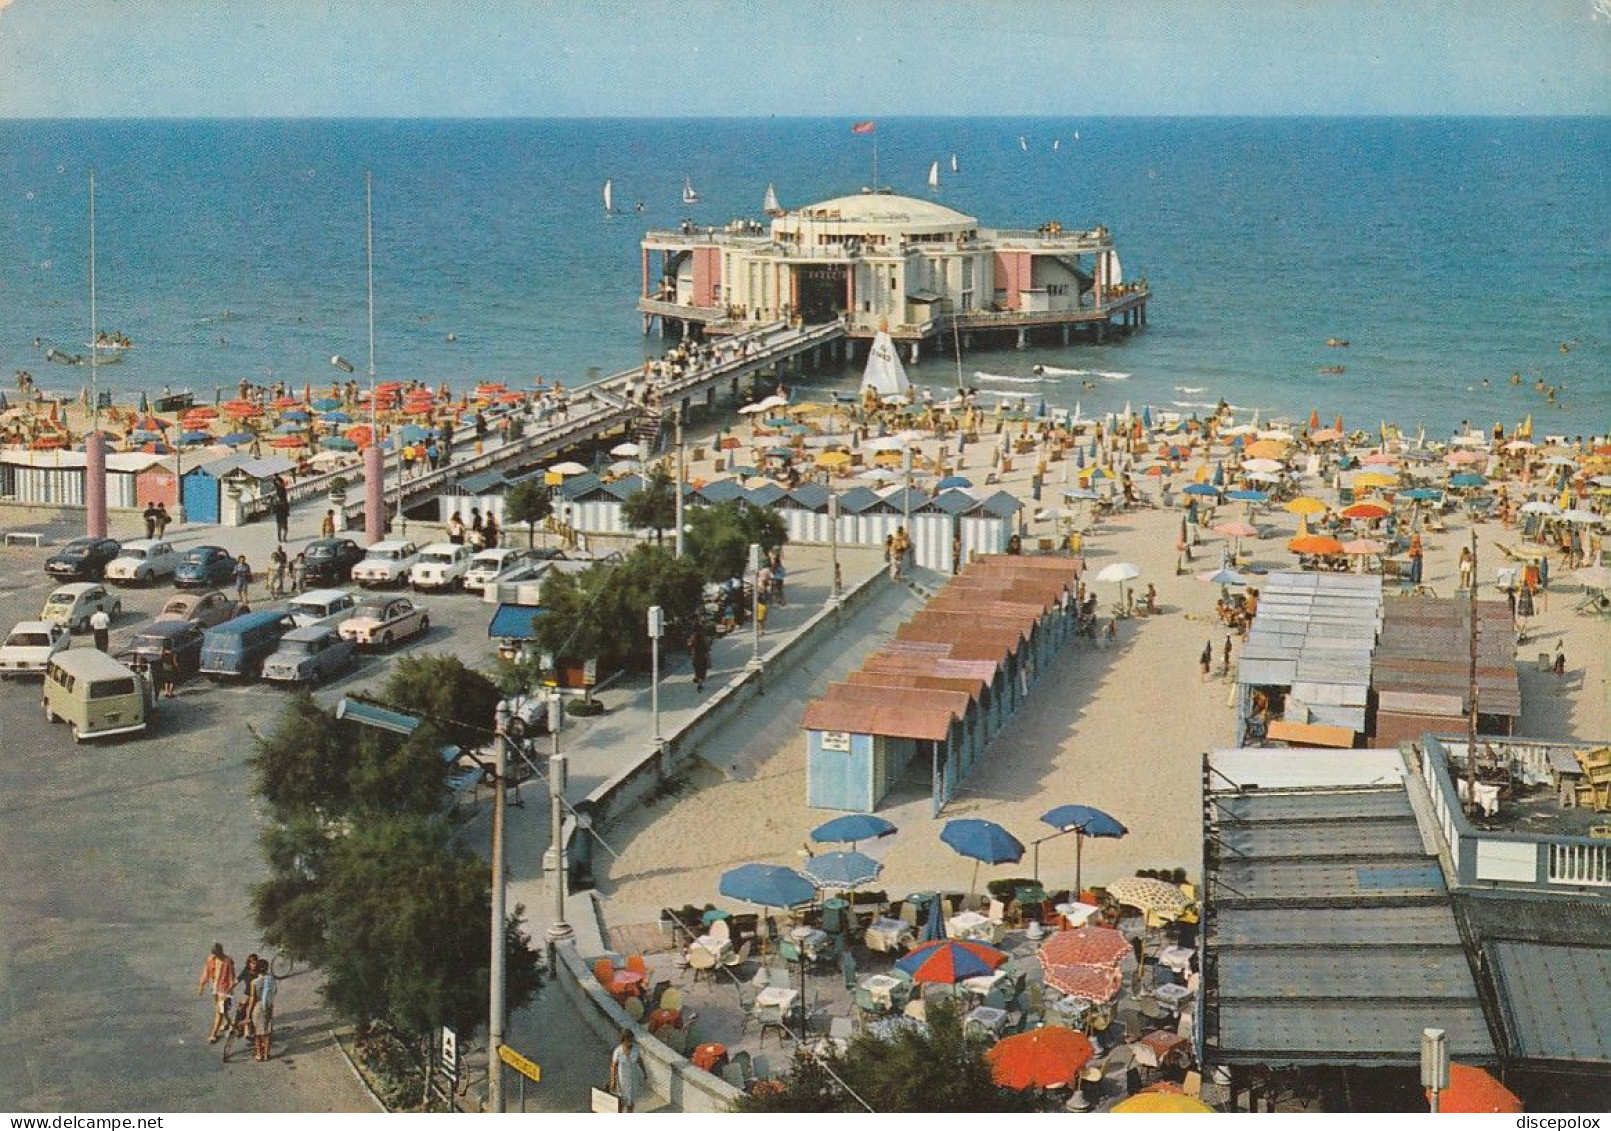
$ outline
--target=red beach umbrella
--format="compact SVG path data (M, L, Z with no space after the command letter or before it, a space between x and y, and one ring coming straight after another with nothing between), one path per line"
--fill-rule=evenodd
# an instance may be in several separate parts
M272 403L272 407L277 410L285 410L299 407L301 402L296 397L290 396L282 396L275 399Z
M1060 992L1100 1004L1113 1000L1119 995L1123 982L1123 975L1116 966L1101 964L1070 964L1045 967L1045 983Z
M1133 953L1131 945L1119 931L1109 928L1089 926L1057 933L1038 949L1043 964L1048 966L1059 965L1087 964L1116 966L1124 957Z
M1340 512L1343 517L1351 519L1375 520L1387 517L1391 512L1390 508L1376 502L1359 502L1346 507Z
M1094 1054L1094 1047L1083 1033L1056 1026L1049 1026L1006 1037L987 1051L985 1057L996 1083L1015 1090L1024 1090L1032 1087L1053 1088L1067 1085L1075 1080Z
M1010 957L1003 951L989 945L961 939L946 939L920 945L897 961L897 965L911 976L914 981L938 984L953 984L966 978L993 971Z
M1456 1063L1450 1063L1450 1086L1439 1094L1439 1113L1494 1113L1517 1114L1524 1110L1521 1100L1485 1070L1477 1067Z

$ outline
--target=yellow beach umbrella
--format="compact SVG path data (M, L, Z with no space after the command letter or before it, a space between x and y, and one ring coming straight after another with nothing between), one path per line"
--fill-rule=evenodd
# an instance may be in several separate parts
M823 451L816 456L815 462L818 467L829 468L842 468L850 465L851 457L849 453L842 451Z
M1363 473L1355 477L1352 483L1354 490L1387 487L1396 485L1398 481L1398 475L1389 472L1374 471Z
M1301 496L1287 503L1284 509L1290 513L1306 516L1323 514L1331 508L1321 500L1307 496Z
M1283 459L1287 456L1289 448L1287 444L1275 440L1266 439L1256 441L1246 447L1243 451L1244 458L1260 458Z
M1164 1092L1142 1092L1118 1103L1110 1110L1114 1113L1146 1114L1214 1113L1214 1109L1198 1100L1182 1093Z

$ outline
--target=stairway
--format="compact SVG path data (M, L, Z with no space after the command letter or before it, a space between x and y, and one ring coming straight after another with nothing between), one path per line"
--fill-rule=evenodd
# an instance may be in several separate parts
M632 439L641 447L645 458L659 454L664 446L664 412L658 408L643 407L639 409L632 425Z

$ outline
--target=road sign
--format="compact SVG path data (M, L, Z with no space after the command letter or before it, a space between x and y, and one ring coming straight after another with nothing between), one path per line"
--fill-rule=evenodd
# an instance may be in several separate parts
M540 1082L541 1076L540 1066L516 1051L507 1044L501 1044L498 1049L499 1058L510 1067L533 1082Z
M458 1078L458 1070L457 1043L455 1031L445 1026L441 1029L440 1052L440 1066L443 1074L456 1083Z

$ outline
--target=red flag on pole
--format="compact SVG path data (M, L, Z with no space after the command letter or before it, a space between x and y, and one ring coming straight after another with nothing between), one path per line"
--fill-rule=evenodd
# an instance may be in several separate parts
M858 134L869 134L875 132L875 122L871 120L854 122L851 127L852 132Z

